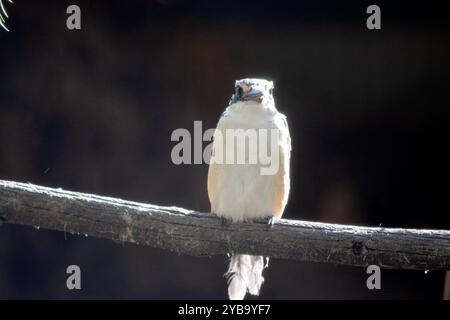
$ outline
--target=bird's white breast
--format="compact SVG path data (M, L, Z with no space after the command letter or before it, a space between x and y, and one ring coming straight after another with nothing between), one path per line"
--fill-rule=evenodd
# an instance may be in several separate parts
M289 170L288 166L290 146L286 142L287 127L285 128L282 123L284 116L275 110L267 110L260 108L228 108L219 123L218 129L225 135L225 129L266 129L269 134L271 129L282 129L280 141L276 141L278 150L281 152L280 165L279 171L272 175L261 175L261 169L264 165L260 163L254 164L214 164L213 173L209 178L215 180L211 183L213 189L211 199L211 210L218 215L237 221L250 220L272 216L284 208L286 200L284 194L289 183ZM247 152L246 156L248 160L250 150L237 150L237 152Z

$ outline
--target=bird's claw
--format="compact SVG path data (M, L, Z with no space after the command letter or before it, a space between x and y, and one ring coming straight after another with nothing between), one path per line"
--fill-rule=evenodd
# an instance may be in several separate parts
M275 218L276 217L272 216L268 218L267 222L268 228L269 230L273 228L275 222Z
M219 218L221 219L221 226L223 227L227 227L231 224L231 220L228 219L224 217Z

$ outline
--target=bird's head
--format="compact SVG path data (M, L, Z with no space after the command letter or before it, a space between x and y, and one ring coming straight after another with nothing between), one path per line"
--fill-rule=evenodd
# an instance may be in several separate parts
M264 104L273 103L273 90L274 86L272 81L261 79L254 79L246 78L248 79L237 80L235 83L235 91L230 100L230 105L239 102L255 102L260 104Z

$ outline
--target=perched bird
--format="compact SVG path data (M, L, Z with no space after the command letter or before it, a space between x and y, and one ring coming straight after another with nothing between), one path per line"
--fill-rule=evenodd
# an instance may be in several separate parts
M261 79L242 79L235 82L235 91L230 100L228 106L221 116L214 134L214 139L208 175L208 194L211 205L211 212L228 221L234 222L264 220L272 224L274 220L281 218L287 202L290 187L289 168L291 145L290 136L286 119L284 115L277 111L273 96L273 82ZM228 271L224 274L228 277L228 294L230 299L235 300L244 298L247 292L253 295L259 295L260 288L264 280L262 273L266 266L264 257L242 254L232 254ZM272 170L268 170L268 162L263 160L266 150L269 157L275 164L271 163ZM236 139L246 143L237 144ZM236 153L229 157L230 153Z
M4 19L8 18L8 16L7 12L3 3L3 0L0 0L0 26L6 30L7 31L9 31L7 27L6 26L6 20ZM8 1L9 3L13 3L12 0L5 0Z

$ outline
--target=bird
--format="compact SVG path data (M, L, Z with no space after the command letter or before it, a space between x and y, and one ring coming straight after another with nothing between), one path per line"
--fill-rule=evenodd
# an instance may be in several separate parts
M5 29L5 30L9 32L9 30L6 26L6 22L5 18L8 18L8 16L7 12L3 3L3 0L0 0L0 26ZM14 2L11 0L6 0L7 2L12 3Z
M290 185L290 166L291 140L286 116L279 112L276 107L273 95L274 86L273 81L262 79L247 78L235 81L234 92L230 98L228 106L222 114L214 131L211 156L209 164L207 187L211 208L211 212L219 217L225 222L231 223L265 221L270 225L268 231L276 220L281 218L288 200ZM259 295L261 286L264 281L263 271L268 265L268 257L231 253L229 268L225 275L228 281L228 296L230 300L241 300L245 298L246 294ZM278 162L273 170L267 170L267 161L262 161L261 150L269 150L268 143L271 151L266 153ZM238 132L245 134L240 145L234 140L239 139L239 135L232 136L229 132L234 133ZM256 144L257 148L251 145L252 141ZM262 137L265 131L267 139ZM235 159L241 157L241 163ZM236 153L227 158L232 152ZM242 141L249 142L243 145Z

